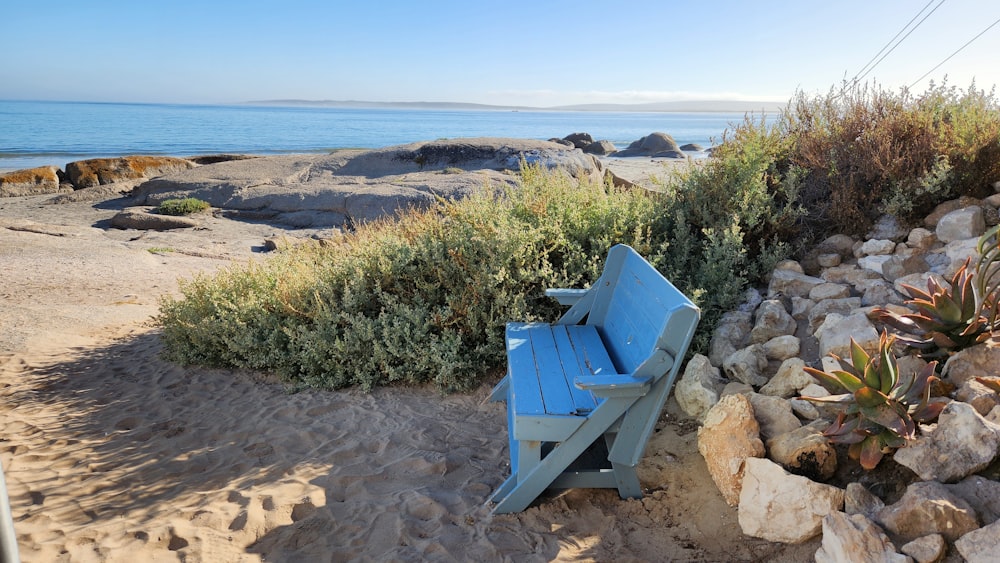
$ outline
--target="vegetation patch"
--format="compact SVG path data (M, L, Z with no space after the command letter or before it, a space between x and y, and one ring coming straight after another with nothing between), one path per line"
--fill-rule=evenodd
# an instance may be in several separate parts
M158 214L176 216L188 215L206 210L210 208L210 203L194 198L185 198L183 199L171 199L165 200L159 204L155 211Z

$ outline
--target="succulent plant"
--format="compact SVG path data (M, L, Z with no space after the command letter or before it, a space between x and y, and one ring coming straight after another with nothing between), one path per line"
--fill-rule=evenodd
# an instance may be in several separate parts
M932 278L927 279L927 292L903 283L903 287L912 299L906 302L917 309L915 313L899 314L880 307L873 310L873 316L886 325L902 332L899 341L915 349L925 359L945 357L951 353L988 340L1000 329L1000 251L997 240L998 226L985 233L979 240L977 246L979 258L973 271L969 272L970 258L956 272L950 282L950 287L944 287Z
M871 356L852 338L850 363L831 353L843 368L830 373L807 367L806 371L833 389L844 389L845 393L822 397L802 397L813 402L843 405L844 409L824 433L832 442L849 445L848 453L851 458L859 460L864 469L873 469L887 452L905 445L907 441L915 438L917 422L929 422L936 418L946 404L946 400L930 399L931 384L938 379L935 375L936 362L929 363L921 371L908 374L900 373L896 359L892 352L895 337L882 332L877 353Z

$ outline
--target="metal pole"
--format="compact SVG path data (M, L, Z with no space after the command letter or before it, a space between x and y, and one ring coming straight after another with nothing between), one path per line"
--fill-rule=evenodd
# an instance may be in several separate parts
M20 563L18 552L17 541L13 526L13 520L2 467L0 463L0 563Z

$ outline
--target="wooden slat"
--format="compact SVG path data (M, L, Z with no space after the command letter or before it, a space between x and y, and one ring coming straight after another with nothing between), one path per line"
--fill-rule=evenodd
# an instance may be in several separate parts
M563 361L559 354L551 326L545 325L527 331L530 337L536 370L533 374L537 380L546 414L555 415L571 415L576 414L576 409ZM571 373L575 372L578 368L570 365ZM570 358L574 363L576 358Z
M588 392L578 388L573 384L573 380L579 375L589 373L586 344L584 336L589 333L594 335L602 352L604 344L599 341L594 327L575 325L557 325L552 328L559 352L564 364L566 379L574 404L574 414L586 414L593 410L596 405L594 397Z
M515 410L519 414L528 414L543 415L545 411L540 388L536 377L525 377L520 374L533 374L537 373L530 337L530 323L509 323L506 330L508 366L508 374L510 378L510 397L507 408Z

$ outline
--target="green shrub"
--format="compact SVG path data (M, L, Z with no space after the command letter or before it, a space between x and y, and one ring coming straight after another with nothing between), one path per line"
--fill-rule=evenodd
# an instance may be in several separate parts
M182 299L165 298L160 315L167 357L180 362L275 371L289 381L324 387L360 386L365 389L392 383L415 384L432 382L443 390L467 389L494 373L505 362L503 333L507 320L554 320L563 310L543 293L548 287L586 287L600 274L608 249L619 242L631 245L658 267L713 318L734 305L747 282L742 232L729 213L726 220L697 228L688 225L684 209L674 209L676 195L635 190L621 190L599 183L581 183L561 174L525 166L519 186L498 191L486 188L474 196L388 222L362 227L334 247L307 246L293 249L261 263L234 267L211 276L203 275L181 284ZM706 346L712 325L706 324L698 341Z
M210 204L202 200L194 198L186 198L182 199L168 199L160 203L155 212L159 214L176 216L187 215L205 210L210 208Z

